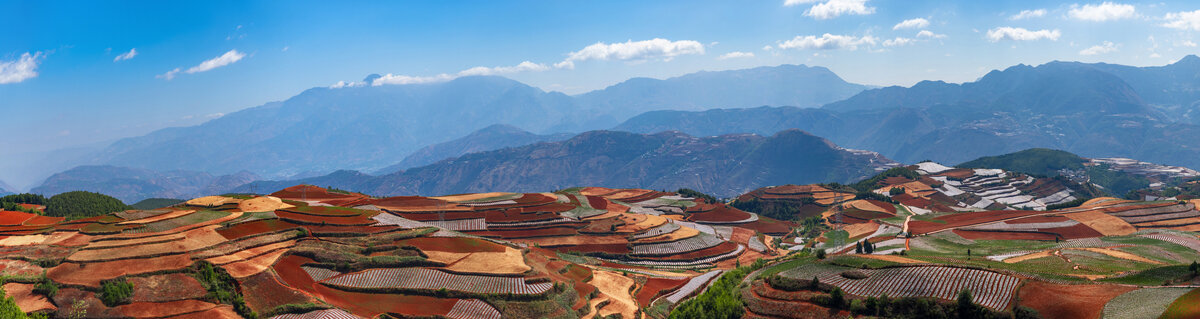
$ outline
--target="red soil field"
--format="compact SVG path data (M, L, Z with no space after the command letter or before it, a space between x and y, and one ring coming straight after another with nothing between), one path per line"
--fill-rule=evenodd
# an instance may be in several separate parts
M563 252L578 252L582 253L599 252L615 254L627 254L633 251L625 244L583 244L581 245L576 245L555 247L551 248L556 251Z
M129 277L127 280L134 285L133 294L131 298L131 302L161 302L203 298L207 294L207 290L194 278L186 274L180 273L167 274L142 277Z
M40 211L44 211L46 207L42 205L30 204L26 204L22 203L20 204L16 204L19 206L26 209L30 209Z
M546 212L557 213L569 211L576 208L577 206L565 203L561 203L553 202L554 203L540 204L535 206L525 207L520 209L525 212Z
M146 302L132 303L115 307L111 310L124 316L139 318L146 318L165 317L191 313L205 311L217 306L214 304L197 300L181 300L176 301L157 303Z
M445 315L453 306L457 300L411 295L375 294L350 292L338 290L322 285L315 285L309 275L302 270L300 266L314 261L308 258L292 255L282 257L273 267L288 286L314 294L333 305L347 310L358 315L373 317L387 312L402 313L414 316L438 316Z
M342 207L326 206L296 206L298 207L280 209L280 211L319 216L356 216L364 214L364 211L356 210Z
M363 233L370 234L391 231L401 228L393 225L365 226L351 226L329 225L304 225L303 227L314 233Z
M952 169L945 171L933 175L936 176L945 176L950 178L959 180L968 178L974 175L974 169Z
M716 204L714 205L709 205L696 212L688 212L692 214L688 218L688 220L699 222L729 222L745 220L751 218L750 214L742 210L727 206L724 204ZM706 206L704 205L698 205L696 207Z
M575 228L567 227L549 227L545 228L512 230L490 230L486 231L468 232L471 234L486 237L496 237L508 239L515 238L549 237L560 236L571 236L579 234Z
M240 279L240 286L246 303L251 309L260 314L273 309L278 306L286 304L297 304L315 301L303 292L285 286L273 271L265 271L255 275Z
M363 226L376 223L375 220L365 216L317 216L304 214L300 214L284 211L278 211L274 213L280 218L288 220L297 221L301 223L336 225L355 226Z
M410 239L402 240L396 243L400 245L410 245L424 251L438 251L463 253L482 252L505 252L507 247L484 240L465 237L419 237Z
M442 200L417 196L398 196L371 200L370 203L381 208L398 211L469 211L473 209L468 206L464 206Z
M510 210L498 211L487 211L485 214L486 221L490 223L506 223L525 222L551 220L562 217L556 213L542 212L521 213L519 209L508 209Z
M1200 318L1200 288L1188 292L1178 298L1168 306L1168 308L1162 315L1161 319L1171 319Z
M11 211L6 211L0 210L0 225L20 225L27 220L38 215L21 212Z
M417 221L439 221L443 219L448 220L473 219L476 218L485 218L486 214L482 212L469 211L465 212L448 212L440 214L436 213L415 213L393 212L394 215Z
M114 278L124 275L128 275L186 268L192 263L191 258L186 254L158 257L120 260L106 262L88 263L84 266L77 263L65 262L47 271L47 277L59 283L66 284L74 284L92 287L100 287L100 281Z
M933 202L927 199L922 198L918 198L908 194L901 194L891 197L896 201L904 205L923 208L927 207L933 204Z
M27 220L22 224L29 226L47 226L56 224L61 222L65 220L65 217L38 216L34 216L34 217Z
M276 219L265 219L241 223L215 230L221 235L230 240L234 240L248 236L259 234L272 232L301 226L284 220Z
M243 316L238 315L231 305L218 305L211 309L199 312L197 312L170 317L172 319L239 319Z
M857 209L851 209L843 211L843 222L851 224L860 223L867 223L874 219L893 217L895 215L891 215L879 212L868 211Z
M639 306L644 307L648 307L654 298L675 290L685 284L688 280L687 278L679 279L657 278L648 278L642 288L638 292L635 297Z
M1066 239L1073 239L1097 237L1101 237L1104 235L1084 224L1077 224L1077 225L1066 227L1039 229L1039 231L1053 233L1057 234Z
M365 195L356 193L346 194L331 192L324 188L310 185L299 185L286 188L270 195L276 197L297 200L321 201L343 199L356 199L369 198Z
M665 196L674 195L670 193L666 193L655 191L651 191L640 195L618 200L628 203L635 203L649 200Z
M1028 280L1018 293L1018 305L1026 306L1038 311L1043 318L1087 319L1100 318L1104 305L1113 298L1124 293L1137 289L1137 287L1112 285L1061 285L1032 280Z
M588 205L595 209L607 209L608 201L602 197L594 196L586 196L588 203Z
M1035 216L1017 219L1013 220L1005 221L1005 223L1012 224L1042 223L1059 222L1071 221L1071 219L1060 215L1047 215L1043 216Z
M958 213L937 217L936 220L944 221L944 224L935 222L914 220L909 223L909 229L912 233L921 234L944 229L971 225L1002 220L1046 213L1041 211L983 211L979 212L970 212Z

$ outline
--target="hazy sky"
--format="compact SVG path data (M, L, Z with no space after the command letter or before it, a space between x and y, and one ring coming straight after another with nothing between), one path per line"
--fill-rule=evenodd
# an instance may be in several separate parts
M141 134L163 127L195 124L230 112L287 98L315 86L356 85L371 73L386 75L372 85L440 81L462 75L483 74L502 75L548 90L575 94L607 86L632 77L664 78L702 70L721 70L788 63L826 66L850 82L878 85L910 85L920 80L971 81L991 70L1021 63L1039 64L1054 60L1119 63L1142 66L1167 64L1200 50L1200 3L1186 1L1116 2L828 0L775 0L769 1L565 1L516 2L500 1L277 2L213 1L94 2L0 1L0 109L9 138L0 142L0 156L100 142Z

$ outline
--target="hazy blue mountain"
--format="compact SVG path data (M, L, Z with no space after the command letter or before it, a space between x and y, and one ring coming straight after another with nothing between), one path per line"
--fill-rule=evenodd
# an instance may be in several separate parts
M484 191L544 191L584 185L594 186L663 189L691 188L719 196L731 196L766 185L794 183L850 182L873 175L883 167L894 162L870 152L853 152L842 149L824 139L799 130L786 130L768 137L750 134L696 137L677 132L642 134L612 131L595 131L583 133L565 141L541 143L470 154L393 174L371 177L356 172L342 171L325 177L294 181L253 183L257 188L266 191L302 183L331 186L375 195L444 194Z
M89 191L107 194L126 202L134 203L147 198L192 198L201 196L225 193L238 186L260 178L248 172L244 172L223 176L215 176L202 172L181 170L157 171L146 169L122 167L104 165L102 166L81 166L53 175L42 184L34 188L30 192L48 196L71 191Z
M376 174L388 174L410 168L431 164L443 159L456 157L470 153L493 150L508 147L518 146L540 142L559 141L568 139L573 135L564 133L552 134L535 134L510 125L495 124L458 139L424 147L408 156L398 163L380 170Z
M443 83L311 89L287 100L239 111L197 126L165 129L144 136L118 141L103 151L96 162L113 165L163 170L184 169L223 174L246 170L265 175L290 175L307 171L331 171L344 168L372 169L394 164L405 156L425 145L443 142L493 124L514 123L531 130L540 131L563 122L569 123L579 114L572 98L557 92L546 92L502 77L465 77Z
M695 111L716 108L728 108L751 107L764 105L781 106L814 107L847 98L868 88L862 85L847 82L826 68L801 65L781 65L773 67L761 67L737 70L693 73L663 80L644 78L634 78L606 88L576 96L581 105L600 110L610 110L622 120L646 111L657 110L686 110Z
M698 135L725 134L743 132L758 133L787 128L798 128L829 139L846 147L876 151L890 158L907 163L930 160L946 163L958 163L984 156L1008 153L1031 148L1061 149L1089 157L1127 157L1165 164L1200 167L1200 126L1174 122L1159 109L1151 106L1124 80L1093 65L1077 63L1052 62L1037 67L1021 65L990 73L975 82L960 84L925 81L908 88L892 87L869 90L845 100L825 105L819 110L786 107L713 110L701 112L663 111L644 113L619 125L615 128L643 134L672 129ZM1192 65L1184 61L1170 67L1190 67L1193 73L1200 73L1200 64Z
M16 189L2 181L0 181L0 196L13 193L14 193Z
M1189 55L1170 65L1155 67L1137 67L1113 64L1099 63L1088 65L1122 78L1128 84L1150 105L1168 114L1170 119L1181 121L1193 124L1200 124L1200 71L1200 57Z

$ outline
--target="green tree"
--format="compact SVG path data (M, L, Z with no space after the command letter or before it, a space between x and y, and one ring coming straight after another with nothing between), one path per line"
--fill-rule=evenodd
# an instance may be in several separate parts
M826 258L826 253L824 249L817 249L816 256L818 259L822 259L822 260Z
M861 242L856 242L855 253L858 254L862 254L864 250Z
M972 293L968 290L964 289L958 294L957 303L957 309L958 317L964 319L977 317L977 307L972 301Z
M47 216L65 217L69 219L74 219L98 216L130 209L130 207L126 205L119 200L110 196L97 193L82 191L73 191L59 194L49 198L46 202L46 212Z
M830 308L842 308L845 304L845 296L843 291L839 287L834 287L830 294Z
M133 284L123 280L106 280L101 283L101 292L99 297L105 305L111 307L122 304L128 303L133 293Z
M0 300L0 318L26 319L29 318L17 305L14 299L2 293L2 290L0 290L0 297L3 297Z
M889 195L894 196L900 195L905 193L904 189L902 188L894 187L890 189L889 190Z

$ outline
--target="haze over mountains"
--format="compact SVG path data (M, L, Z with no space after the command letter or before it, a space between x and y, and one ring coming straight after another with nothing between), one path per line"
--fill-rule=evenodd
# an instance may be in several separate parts
M1200 167L1200 129L1190 117L1200 95L1200 58L1190 56L1163 67L1137 67L1057 61L1037 66L1019 65L991 72L974 82L957 84L926 80L911 87L870 88L847 83L825 68L787 65L730 71L697 73L664 80L632 79L605 89L574 96L544 91L501 77L466 77L443 83L310 89L292 99L240 111L195 127L168 129L115 143L96 156L95 163L157 171L184 170L209 174L208 179L245 170L278 181L302 173L352 170L383 175L378 177L356 172L341 172L299 181L339 181L329 186L355 186L354 190L385 195L502 190L519 191L596 184L605 178L565 174L534 186L496 179L474 185L460 184L474 173L531 167L511 153L486 151L569 138L571 134L555 133L607 129L649 134L675 130L694 136L752 133L768 137L789 129L799 129L848 148L870 150L906 164L929 159L949 164L1037 147L1065 150L1088 157L1128 157L1156 163ZM743 184L720 189L702 182L675 179L662 175L619 181L612 187L707 188L718 193L742 191ZM123 184L119 178L67 178L78 171L68 171L40 190L58 190L67 181L93 180L92 188L153 189ZM443 176L428 167L452 168L436 161L463 156L450 163L473 159L469 175ZM821 179L782 181L774 184L843 181L843 175ZM387 188L382 181L387 176L414 184ZM724 150L712 150L734 159L750 155ZM573 151L596 155L581 148L560 148L556 152ZM419 185L434 181L455 186Z
M676 132L645 134L611 131L595 131L583 133L568 140L476 153L401 172L375 177L351 171L340 171L327 176L291 181L257 182L237 188L240 193L253 187L263 191L271 191L302 183L333 187L383 196L407 194L451 194L484 190L531 191L542 189L559 189L582 185L603 185L657 189L691 188L719 196L733 196L766 185L816 182L849 182L871 176L895 163L874 153L843 150L822 138L797 130L785 130L768 137L744 134L699 138Z

